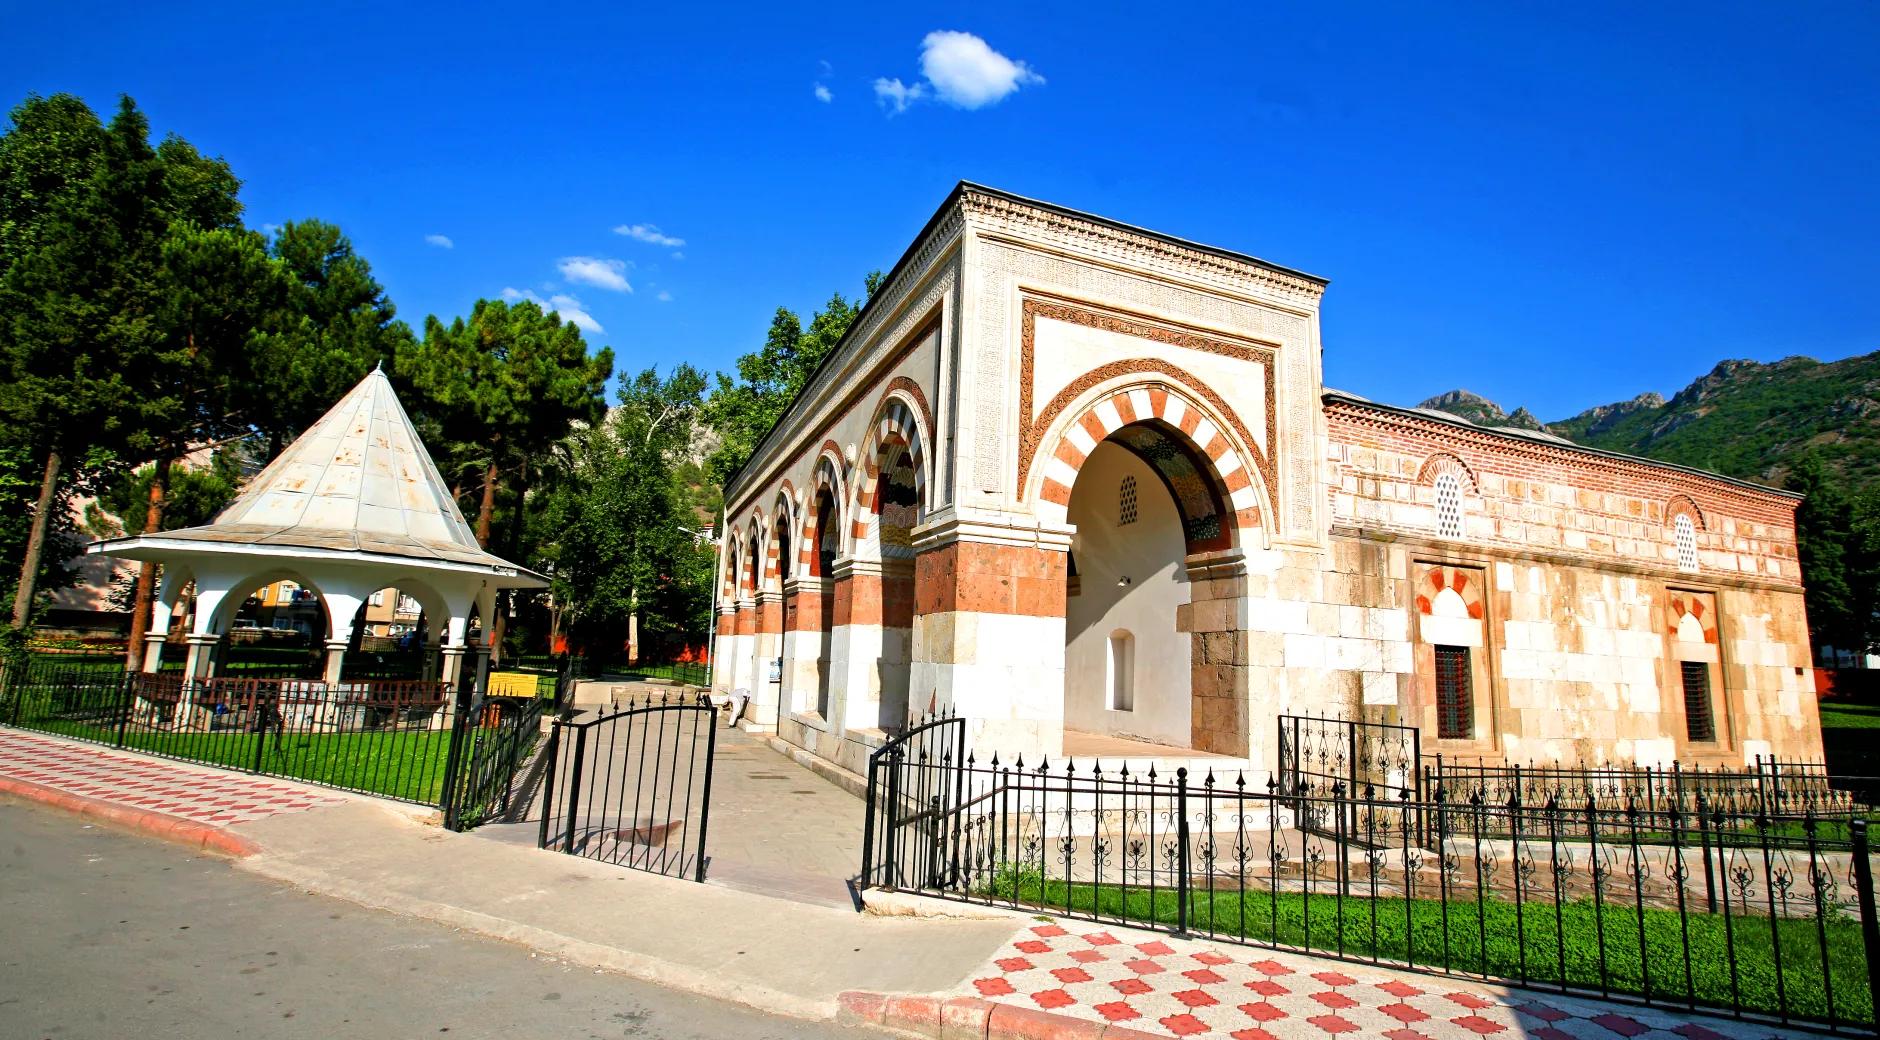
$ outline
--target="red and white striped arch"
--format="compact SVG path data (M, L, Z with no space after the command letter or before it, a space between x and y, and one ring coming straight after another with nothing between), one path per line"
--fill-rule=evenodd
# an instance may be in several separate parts
M780 591L783 579L789 577L788 562L782 558L783 554L782 540L785 533L792 530L790 518L793 512L793 488L789 481L785 480L774 503L770 522L766 530L765 543L764 587L772 591Z
M833 506L832 523L840 532L844 497L842 473L843 465L839 447L832 441L826 441L820 451L801 509L802 513L797 555L799 575L814 577L830 577L819 573L818 547L822 533L818 526L818 498L827 493Z
M914 405L898 391L891 391L878 410L876 420L871 426L858 462L855 482L855 505L851 513L851 537L857 543L867 540L878 517L882 455L898 446L906 455L913 471L916 496L925 512L927 477L926 438Z
M1262 527L1260 475L1250 450L1236 444L1217 419L1191 396L1163 381L1113 387L1098 394L1061 426L1055 440L1044 440L1051 451L1042 466L1033 465L1037 483L1033 496L1040 519L1064 524L1077 474L1097 445L1125 426L1152 420L1178 432L1200 456L1212 463L1218 489L1227 502L1223 526L1231 530L1232 545L1248 547L1247 533Z

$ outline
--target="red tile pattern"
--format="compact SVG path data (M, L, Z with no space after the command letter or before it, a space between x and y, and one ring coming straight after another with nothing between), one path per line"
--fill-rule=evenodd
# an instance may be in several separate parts
M1068 922L1029 927L969 978L969 993L997 1002L1050 1009L1053 1014L1113 1024L1152 1035L1243 1040L1381 1036L1394 1040L1517 1040L1528 1037L1573 1040L1735 1040L1806 1035L1718 1019L1691 1020L1691 1015L1520 991L1450 979L1326 961L1298 955L1180 939L1127 929Z
M276 815L340 803L345 799L286 782L239 773L210 770L9 729L0 729L0 774L93 799L219 826L244 823Z

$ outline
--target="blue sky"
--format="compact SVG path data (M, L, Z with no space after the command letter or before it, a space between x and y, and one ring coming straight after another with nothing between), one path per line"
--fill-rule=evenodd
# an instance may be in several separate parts
M318 215L345 228L414 325L507 290L573 298L626 369L684 360L719 369L758 344L776 305L808 313L833 291L858 292L864 271L890 267L955 181L965 178L1264 257L1332 279L1323 309L1327 383L1402 404L1460 385L1551 419L1645 390L1674 391L1724 357L1846 356L1880 347L1880 6L1653 4L1532 11L1510 4L1432 7L1235 4L1218 8L974 5L667 6L194 4L187 18L153 5L14 4L0 97L70 90L107 111L118 91L132 93L157 125L227 158L242 177L251 225Z

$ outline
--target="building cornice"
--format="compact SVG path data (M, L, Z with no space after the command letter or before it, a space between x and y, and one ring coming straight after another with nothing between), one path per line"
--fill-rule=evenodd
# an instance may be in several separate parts
M1562 441L1542 440L1506 430L1479 426L1459 418L1447 418L1426 411L1382 404L1337 391L1325 391L1321 398L1327 413L1345 412L1352 421L1375 426L1412 429L1498 452L1569 465L1592 465L1617 473L1648 474L1659 480L1669 479L1676 486L1775 506L1792 507L1803 498L1798 494L1686 466Z

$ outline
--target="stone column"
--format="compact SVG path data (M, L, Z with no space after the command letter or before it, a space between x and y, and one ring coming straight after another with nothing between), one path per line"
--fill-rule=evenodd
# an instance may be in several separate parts
M1246 560L1239 550L1188 556L1186 563L1191 602L1177 608L1176 629L1192 635L1191 678L1191 746L1197 750L1243 758L1254 754L1249 703L1249 666ZM1274 738L1269 735L1258 743L1265 746Z
M835 562L832 639L834 644L832 667L837 668L835 687L839 693L830 709L844 729L870 729L878 726L882 683L879 666L883 651L882 610L882 569L879 561L844 559Z
M713 689L719 692L729 692L734 686L734 662L736 658L736 612L734 603L725 600L719 604L716 622L716 638L713 643L712 680Z
M756 608L753 600L747 598L737 600L735 604L731 657L731 690L745 689L754 696L756 691L752 666L752 655L756 622Z
M1070 532L1067 528L1023 527L946 518L914 530L917 551L913 635L912 695L968 717L969 745L988 753L1059 756L1062 749L1063 730L1066 580Z
M823 578L792 578L785 583L785 610L783 639L784 681L781 693L783 715L816 711L829 649L824 640L824 629L833 593L833 583Z
M783 615L783 596L780 592L764 591L755 596L755 614L752 665L753 673L752 700L744 716L752 730L767 730L774 728L780 696L781 668L773 669L782 653ZM771 681L774 673L779 681Z

